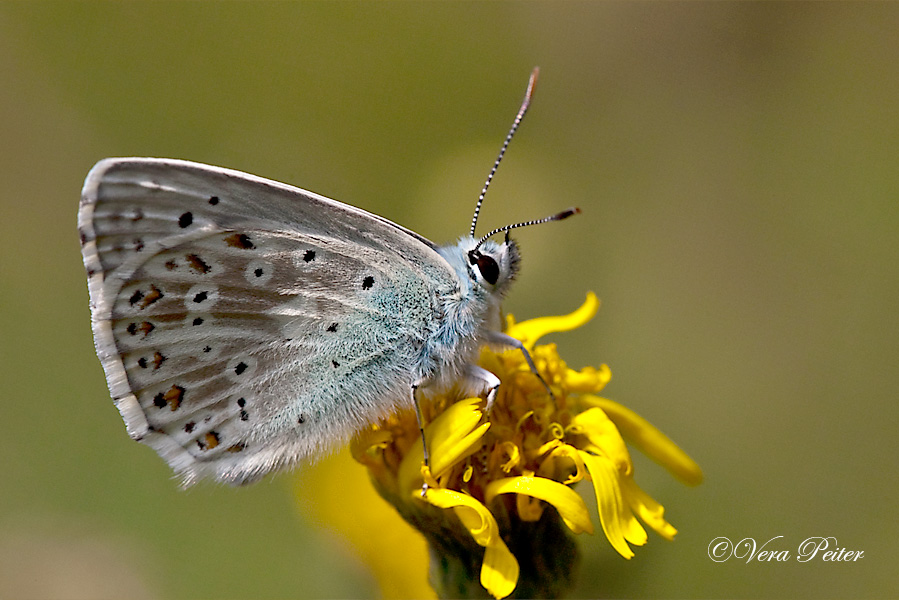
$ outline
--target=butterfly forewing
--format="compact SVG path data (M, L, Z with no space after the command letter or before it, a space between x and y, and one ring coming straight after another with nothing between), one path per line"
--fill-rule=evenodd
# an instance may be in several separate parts
M180 161L156 159L109 159L97 164L86 181L79 217L84 259L88 271L95 342L114 398L131 435L154 447L188 483L205 475L236 483L252 480L274 468L319 454L327 445L346 438L354 429L388 412L409 393L411 365L421 362L416 356L436 319L435 292L450 293L456 276L428 241L382 218L298 189L228 170Z

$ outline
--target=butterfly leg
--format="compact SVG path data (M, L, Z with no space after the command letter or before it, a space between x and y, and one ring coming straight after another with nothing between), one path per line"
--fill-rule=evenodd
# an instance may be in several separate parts
M465 392L474 396L479 396L486 392L486 410L489 413L495 399L496 393L501 383L498 377L491 372L476 365L467 365L464 377L466 386Z
M468 365L463 375L464 392L475 396L480 396L486 392L486 411L489 412L495 399L496 393L501 383L498 377L489 371L475 365ZM411 385L411 394L423 448L423 462L426 467L430 467L430 454L424 428L424 420L420 405L418 401L417 391L424 382L416 382ZM424 498L429 488L428 482L423 482L421 493Z
M538 371L534 362L530 354L521 341L501 332L494 331L489 333L487 340L490 344L515 348L521 351L531 371L540 381L547 391L551 399L555 400L554 394L549 385Z
M426 467L430 468L430 459L427 441L425 437L423 417L416 393L421 383L412 383L411 390L411 394L421 438L423 451L423 462ZM422 485L421 496L425 497L429 487L426 481Z

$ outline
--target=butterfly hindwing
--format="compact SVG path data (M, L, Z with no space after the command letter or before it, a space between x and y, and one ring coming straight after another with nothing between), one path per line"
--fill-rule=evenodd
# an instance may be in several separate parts
M157 159L108 159L98 164L87 178L79 215L84 261L88 271L95 342L112 394L132 436L155 448L188 483L206 475L234 483L249 481L277 467L313 456L359 427L389 412L408 392L410 372L436 319L434 293L455 286L455 275L430 242L382 218L298 189L237 172L180 161Z

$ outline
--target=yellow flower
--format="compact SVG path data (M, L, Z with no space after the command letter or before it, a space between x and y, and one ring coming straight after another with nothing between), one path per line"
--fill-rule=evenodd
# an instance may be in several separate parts
M553 394L532 374L521 351L482 351L479 364L497 375L502 383L489 414L480 398L459 399L451 392L423 398L421 405L430 453L430 467L424 466L421 440L414 412L408 411L389 418L356 436L351 447L354 457L367 467L375 487L429 542L432 558L431 582L440 596L467 596L476 571L479 584L497 599L512 594L539 596L558 595L570 581L570 563L574 550L563 531L594 533L585 501L570 486L588 479L594 488L602 530L613 548L627 560L635 555L630 547L647 543L646 525L668 540L677 532L664 518L664 508L639 488L624 437L687 484L698 484L702 478L700 467L662 433L627 408L597 395L612 377L608 366L571 370L559 356L555 344L535 345L544 334L581 327L597 313L598 299L591 293L581 308L566 316L540 318L518 323L509 315L505 332L523 342ZM536 567L523 570L520 561Z

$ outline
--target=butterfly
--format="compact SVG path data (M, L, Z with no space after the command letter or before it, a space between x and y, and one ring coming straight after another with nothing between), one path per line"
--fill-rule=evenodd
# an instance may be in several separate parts
M519 267L519 251L508 230L574 215L574 208L544 219L506 226L477 239L473 236L480 206L495 171L528 106L538 70L529 80L526 96L479 198L470 233L454 244L440 246L386 219L317 194L241 172L182 160L151 158L113 158L101 160L87 175L77 216L87 274L95 345L111 394L131 437L155 449L187 486L205 477L235 485L255 481L269 472L318 457L360 429L396 411L416 404L420 386L446 386L461 379L490 402L500 382L496 376L474 364L481 344L520 347L537 373L521 343L501 332L500 303ZM503 243L490 239L505 232Z

